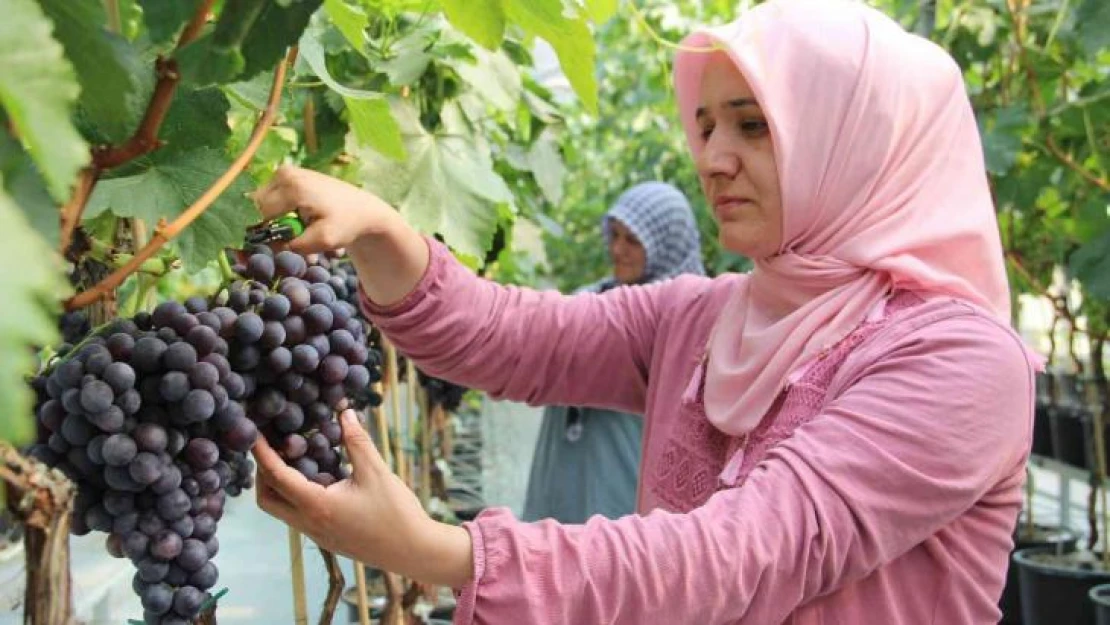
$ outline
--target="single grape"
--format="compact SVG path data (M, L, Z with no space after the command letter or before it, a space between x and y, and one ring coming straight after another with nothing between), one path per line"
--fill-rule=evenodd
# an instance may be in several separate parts
M60 428L62 436L67 443L72 446L84 446L98 433L88 421L83 416L76 414L70 414L63 420L62 427Z
M344 382L348 389L355 390L360 390L368 388L371 384L370 379L370 372L364 365L352 365L348 367L347 376Z
M168 445L168 435L165 428L161 425L147 422L139 424L131 434L139 450L157 454L166 450Z
M151 485L151 491L157 495L164 495L180 487L183 478L180 469L175 466L168 466L163 470L161 478Z
M308 307L301 316L304 320L306 329L310 334L318 334L325 333L331 329L334 319L332 312L326 305L317 303Z
M253 287L249 293L249 303L252 307L256 307L262 304L267 296L267 290L262 287Z
M168 562L177 557L182 552L183 540L179 534L172 529L166 528L159 531L151 538L149 547L151 555L159 560Z
M149 611L154 614L159 615L165 614L172 608L173 597L174 593L170 586L163 584L152 584L143 590L141 597L141 603L144 609ZM165 573L164 571L161 576L164 577Z
M279 321L265 321L263 333L259 341L259 345L264 349L271 350L282 345L286 338L286 332L283 324Z
M326 335L319 334L308 337L306 343L315 349L321 359L329 355L331 351L330 341Z
M220 316L211 311L205 311L196 314L196 318L200 325L206 326L215 331L218 335L223 327Z
M202 297L196 295L185 300L184 305L187 311L193 314L201 313L208 310L208 306L206 300Z
M171 326L175 318L189 313L187 309L184 305L174 301L167 301L157 305L152 314L152 320L154 327L159 329Z
M275 266L274 259L270 256L263 254L254 254L248 259L246 275L253 279L263 283L267 283L274 279Z
M235 324L235 338L242 343L248 345L256 342L261 338L264 328L264 322L258 315L252 312L245 312L239 316Z
M168 431L168 441L167 451L172 455L176 455L182 451L186 445L187 441L183 433L175 429Z
M205 543L196 539L191 538L183 541L181 552L177 557L175 561L181 568L190 573L200 570L209 560L207 547Z
M205 543L206 548L209 559L215 558L219 551L219 541L217 536L213 535L208 539Z
M293 359L293 365L296 370L303 373L310 373L316 370L319 365L320 359L319 353L311 346L306 344L302 344L294 347L292 351Z
M149 538L152 538L160 532L165 529L165 523L158 514L156 510L152 510L148 509L140 513L137 529Z
M308 444L304 437L298 434L288 434L283 440L281 444L278 448L278 451L287 462L296 460L304 456L308 448Z
M137 511L131 511L114 517L112 528L112 532L121 535L126 535L136 530L139 514Z
M234 421L229 429L223 434L222 439L223 444L228 448L235 451L244 452L249 451L254 445L258 436L258 429L254 422L245 417L238 417Z
M159 496L157 500L157 509L160 517L165 521L171 522L179 519L190 511L191 505L190 498L180 489L176 489L166 494Z
M60 432L56 432L48 438L48 448L53 452L57 454L66 454L70 448L70 444L65 439Z
M124 427L127 417L122 409L115 405L112 405L105 411L101 413L89 414L88 421L104 432L109 433L116 433L125 429Z
M64 410L71 414L79 414L85 411L81 403L81 388L72 388L64 391L61 397L61 403Z
M197 497L200 493L200 485L195 477L189 477L182 480L181 488L189 497Z
M182 408L186 421L190 423L195 423L209 419L214 414L216 407L214 398L210 392L202 389L195 389L188 392L182 404Z
M168 345L178 341L180 337L178 333L171 327L160 328L156 333L156 336Z
M325 436L330 445L334 446L340 443L342 436L342 431L340 425L334 421L327 421L319 424L319 432Z
M73 388L79 386L84 375L84 364L80 359L74 358L59 365L52 374L52 378L58 381L62 388Z
M199 326L200 324L199 320L193 314L186 314L175 318L172 325L173 329L179 337L185 337L193 329Z
M163 375L158 387L159 393L164 400L171 403L183 401L189 392L190 388L188 377L183 371L171 371Z
M191 345L195 350L198 357L202 358L215 352L220 341L220 337L216 330L206 325L198 325L188 331L185 337L187 344Z
M165 368L174 371L184 372L188 373L196 365L198 356L195 348L187 342L178 342L168 346L163 356L163 363Z
M301 406L294 402L286 402L285 406L281 412L274 418L274 428L281 433L290 433L298 431L303 427L305 420L304 412Z
M113 434L104 441L102 449L102 454L105 464L116 467L122 467L128 465L135 458L138 451L135 441L129 436L125 434Z
M129 472L132 478L141 485L148 485L152 484L162 477L162 464L157 455L145 451L138 453L129 465Z
M257 345L251 344L241 344L235 349L231 355L231 363L234 369L238 371L250 371L256 368L261 361L262 356L261 351ZM247 395L251 394L248 390Z
M289 399L290 399L303 406L307 405L316 401L320 398L320 389L318 384L312 379L306 377L302 385L297 389L289 393Z
M138 561L146 555L149 545L149 537L141 531L137 530L125 535L122 542L122 549L125 555L134 562Z
M245 398L247 395L245 382L240 374L233 372L228 374L223 382L223 385L231 399L238 400Z
M116 396L115 405L121 409L125 415L135 415L141 408L141 393L137 390L133 388L128 390Z
M217 568L213 562L209 561L203 565L200 569L194 572L189 576L188 583L202 590L207 590L214 587L218 580L218 572Z
M164 581L174 587L179 587L189 583L190 573L185 571L179 566L177 564L171 563L167 574Z
M303 276L307 270L307 265L304 258L300 255L287 250L278 253L275 257L275 266L277 274L284 277L290 277L299 278Z
M86 375L90 374L98 377L113 361L112 355L107 348L101 345L90 345L86 356L84 360L84 369Z
M116 516L128 513L135 510L134 495L126 492L111 490L104 492L102 503L109 514Z
M194 524L193 537L199 540L206 541L216 533L217 525L213 518L206 513L202 513L194 517Z
M320 364L319 371L320 379L327 384L339 384L345 381L349 371L349 366L346 360L340 356L333 354L324 357Z
M187 515L169 525L171 530L184 539L192 536L194 528L194 524L193 517Z
M329 333L328 338L331 353L346 357L350 354L356 344L354 336L347 329L338 329Z
M219 458L219 448L213 441L203 438L195 438L189 442L185 449L185 457L190 466L195 470L201 470L209 468L215 465Z
M83 409L89 413L98 413L103 412L113 405L115 396L112 387L105 382L100 380L94 380L82 386L80 397L80 402Z
M87 455L92 463L96 465L105 465L103 454L103 447L109 435L105 434L99 434L90 439L85 449ZM47 462L48 466L54 463Z
M193 586L184 586L177 590L174 597L173 610L179 615L185 617L192 617L197 614L206 599L205 594L202 590Z
M304 278L307 282L314 283L326 283L331 276L330 272L326 269L318 265L316 266L310 266L306 272Z
M258 392L252 405L251 415L260 417L265 420L272 419L278 415L285 409L287 402L285 397L279 390L272 388L264 388Z
M311 479L315 475L318 473L318 466L316 462L307 457L301 457L291 463L291 466L307 478Z
M284 345L291 348L304 342L308 336L308 332L303 318L299 316L291 316L283 320L282 324L286 334Z
M207 495L216 492L221 486L221 479L219 473L213 469L207 469L196 473L195 478L199 488L200 493Z

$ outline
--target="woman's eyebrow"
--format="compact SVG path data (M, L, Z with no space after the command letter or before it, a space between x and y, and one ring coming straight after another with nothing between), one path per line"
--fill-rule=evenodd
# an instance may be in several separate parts
M754 98L743 97L726 101L723 105L729 108L740 108L748 106L759 106L757 102ZM701 106L696 109L696 119L701 120L707 113L707 109L705 106Z

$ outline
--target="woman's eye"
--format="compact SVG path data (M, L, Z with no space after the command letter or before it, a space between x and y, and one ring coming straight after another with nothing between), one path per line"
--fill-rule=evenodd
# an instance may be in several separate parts
M744 120L740 122L740 129L745 135L752 136L761 136L767 133L769 126L765 120L753 120Z

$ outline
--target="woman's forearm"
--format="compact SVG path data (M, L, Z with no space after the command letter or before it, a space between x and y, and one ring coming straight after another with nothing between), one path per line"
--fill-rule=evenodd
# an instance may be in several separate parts
M398 303L416 287L428 267L429 251L423 236L405 222L399 213L394 212L375 223L373 229L360 236L347 250L354 264L365 293L374 304L385 307Z

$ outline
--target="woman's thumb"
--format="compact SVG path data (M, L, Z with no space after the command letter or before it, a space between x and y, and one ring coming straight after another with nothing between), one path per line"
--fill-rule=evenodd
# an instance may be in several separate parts
M368 433L360 423L357 413L351 409L341 411L340 418L344 444L347 449L356 479L366 478L375 473L383 471L389 472L389 468L385 463Z

